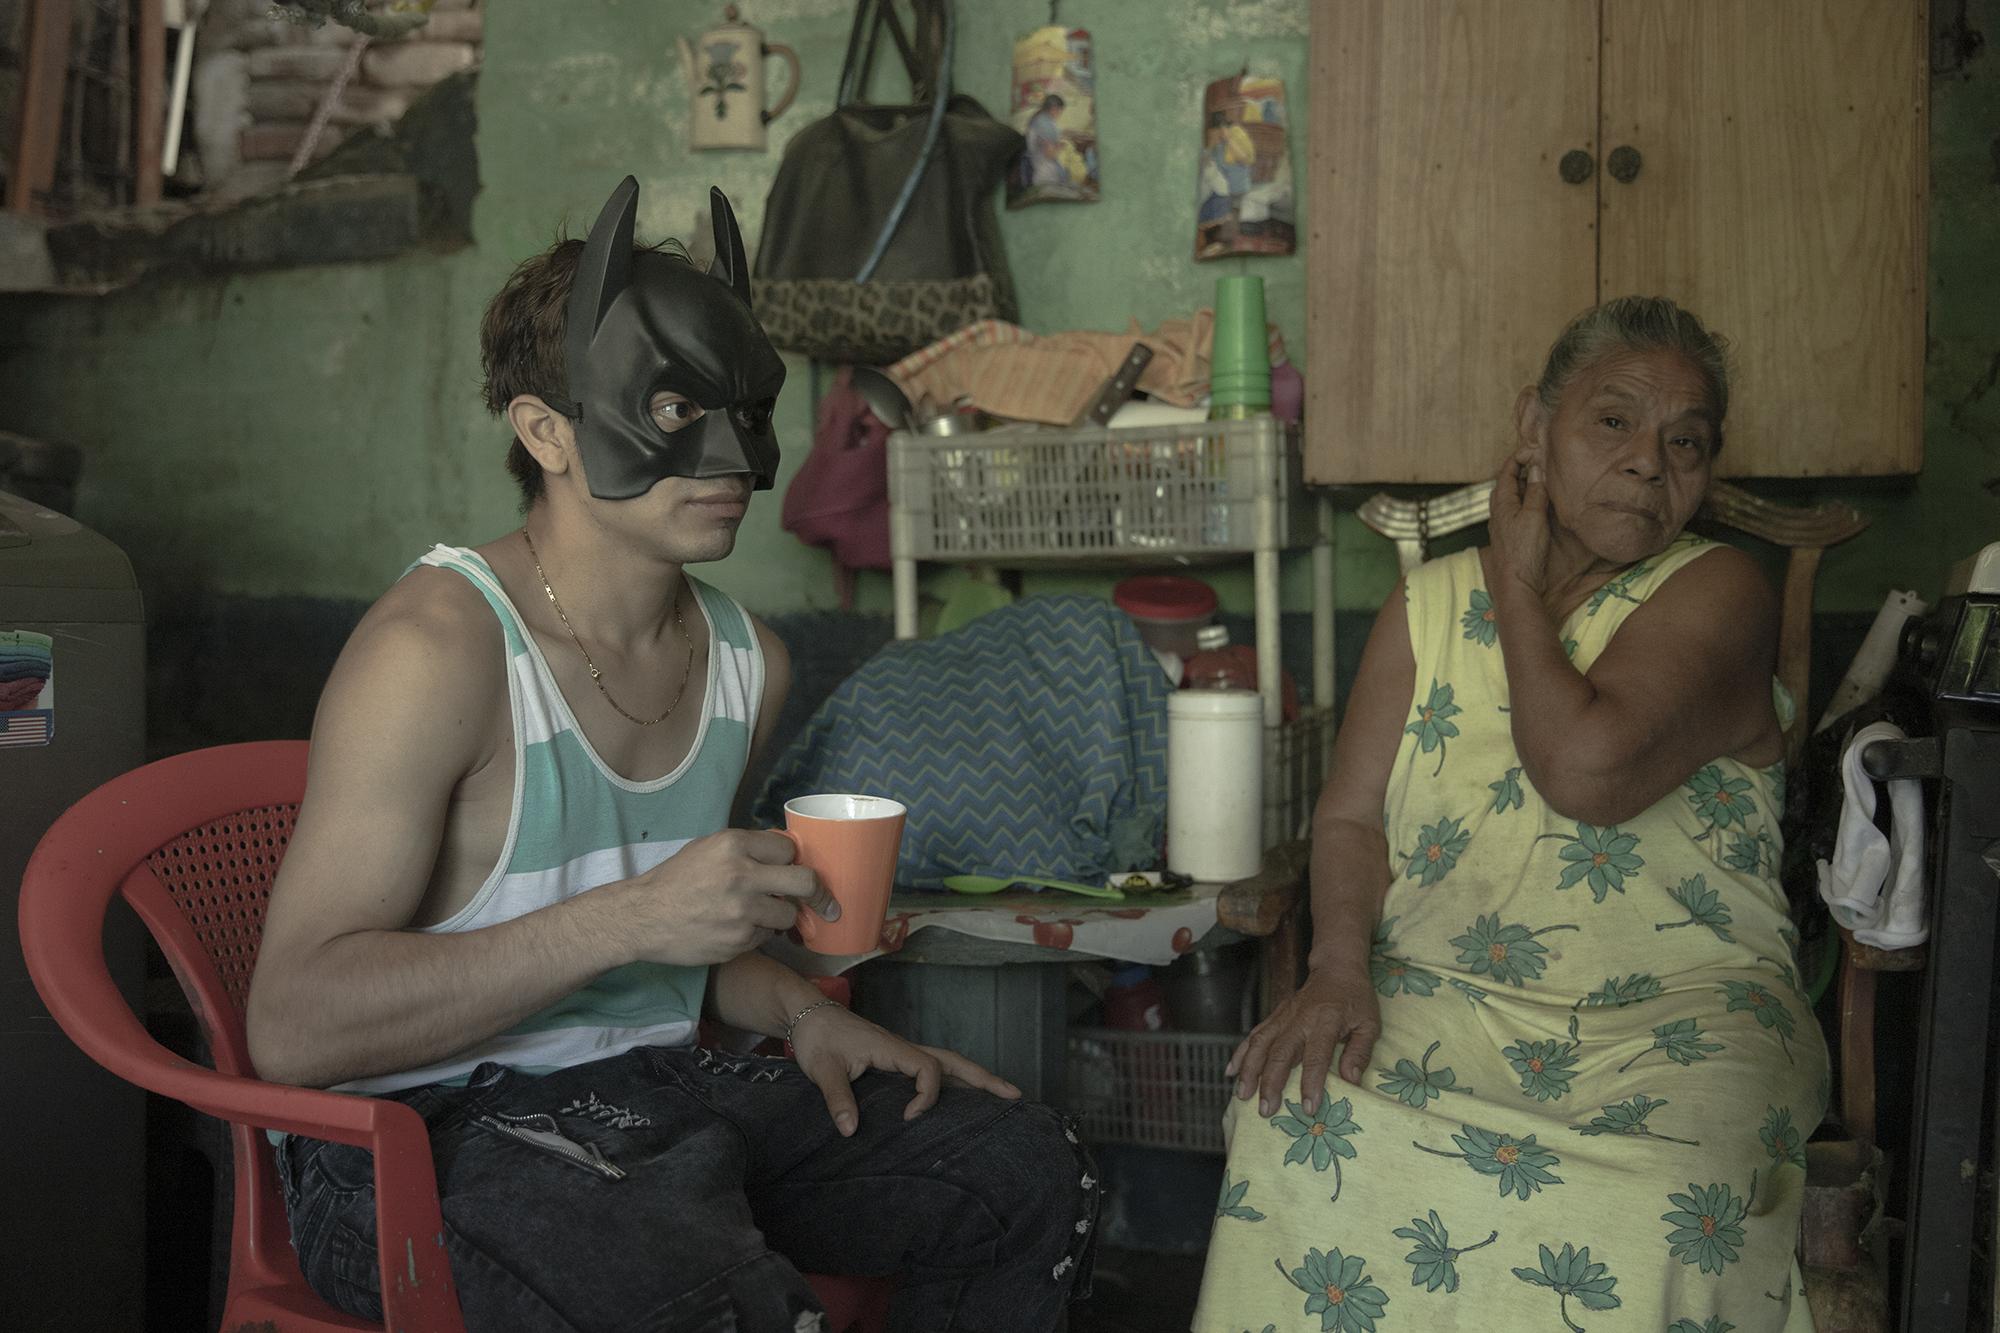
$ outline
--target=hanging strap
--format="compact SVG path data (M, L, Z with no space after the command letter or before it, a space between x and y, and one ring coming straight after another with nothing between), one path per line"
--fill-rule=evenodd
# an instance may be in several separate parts
M846 105L865 98L882 30L887 27L912 86L915 101L927 101L938 83L939 69L918 63L925 11L945 0L913 0L916 41L905 30L892 0L858 0L839 82L835 105ZM948 80L948 65L944 72Z
M856 86L865 86L872 63L875 42L881 19L874 0L858 0L837 88L836 107L848 105L854 98Z
M943 15L943 42L931 89L931 100L925 133L917 158L896 197L883 226L854 281L865 284L878 267L899 228L941 138L944 117L951 95L951 74L955 45L955 16L951 0L934 0ZM921 88L926 81L915 62L914 54L890 6L891 0L859 0L843 65L837 103L844 106L864 92L882 26L889 24L914 86Z

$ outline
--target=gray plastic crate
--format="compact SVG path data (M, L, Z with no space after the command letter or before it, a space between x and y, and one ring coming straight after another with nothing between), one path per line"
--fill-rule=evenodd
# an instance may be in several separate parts
M1214 1153L1224 1151L1222 1124L1232 1085L1224 1070L1241 1035L1170 1031L1148 1032L1111 1028L1078 1028L1068 1034L1068 1107L1086 1141Z

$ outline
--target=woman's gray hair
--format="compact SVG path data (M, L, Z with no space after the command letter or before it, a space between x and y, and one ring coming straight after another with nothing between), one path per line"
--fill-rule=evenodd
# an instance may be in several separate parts
M1537 386L1537 397L1543 406L1553 412L1567 387L1579 373L1608 354L1625 351L1673 351L1685 357L1704 380L1718 431L1727 413L1729 394L1728 340L1706 329L1697 317L1664 297L1624 296L1604 302L1573 319L1553 343Z

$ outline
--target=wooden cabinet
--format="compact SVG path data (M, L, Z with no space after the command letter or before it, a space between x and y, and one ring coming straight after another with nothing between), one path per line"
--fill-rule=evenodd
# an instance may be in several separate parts
M1924 3L1868 0L1321 0L1313 4L1306 473L1309 483L1464 482L1490 475L1512 438L1512 405L1565 321L1598 300L1625 294L1669 295L1730 339L1735 370L1723 476L1833 476L1908 473L1920 468L1924 321L1927 22Z

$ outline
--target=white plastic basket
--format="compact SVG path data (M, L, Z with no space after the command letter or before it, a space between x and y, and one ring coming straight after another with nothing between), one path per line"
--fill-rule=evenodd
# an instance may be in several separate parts
M1222 1119L1230 1092L1230 1081L1223 1071L1240 1035L1164 1031L1146 1032L1112 1028L1076 1028L1068 1037L1068 1107L1086 1141L1219 1153L1224 1150Z
M1011 428L941 438L897 432L888 441L893 551L898 558L920 560L1089 561L1271 550L1306 544L1313 540L1316 512L1304 489L1297 431L1272 418L1120 430ZM1271 500L1270 531L1259 537L1259 497Z

